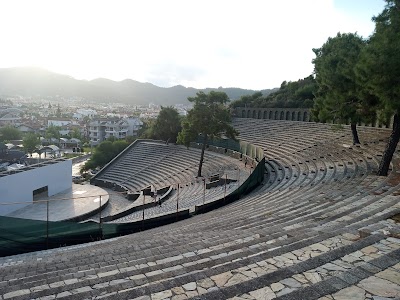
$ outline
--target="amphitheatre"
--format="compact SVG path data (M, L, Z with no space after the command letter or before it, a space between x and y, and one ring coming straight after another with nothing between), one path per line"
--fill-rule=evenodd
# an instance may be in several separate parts
M248 145L244 154L249 157L249 161L231 149L213 146L206 153L204 172L207 176L220 175L219 181L193 180L200 150L152 141L139 141L114 160L92 179L92 184L101 186L111 194L108 206L85 219L83 224L130 230L134 233L92 242L4 257L0 258L0 299L134 299L138 300L223 299L375 299L398 299L400 295L400 243L397 216L400 212L399 195L399 154L396 150L388 177L379 177L375 175L390 132L388 128L358 126L361 145L353 145L349 126L334 130L331 124L309 122L309 116L301 112L256 112L243 110L233 121L242 145ZM236 197L232 196L238 187L255 179L261 173L264 179L259 185ZM142 209L148 218L164 222L162 226L154 227L150 221L141 223ZM150 199L155 190L164 199L161 206ZM143 203L138 208L133 205L127 210L119 209L129 201ZM129 164L130 158L142 164L133 172ZM105 224L94 222L103 218Z

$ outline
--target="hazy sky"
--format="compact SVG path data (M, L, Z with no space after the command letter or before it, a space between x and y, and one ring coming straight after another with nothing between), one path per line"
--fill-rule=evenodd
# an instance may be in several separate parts
M212 87L236 87L258 89L278 87L283 80L292 81L308 76L314 70L311 61L314 57L312 49L322 46L329 36L335 36L337 32L357 32L366 38L373 32L374 26L371 17L380 13L384 7L384 0L240 0L140 0L51 0L47 1L35 0L0 0L0 68L20 66L37 66L72 76L79 79L91 79L102 77L118 80L129 78L166 87L180 84L197 88Z

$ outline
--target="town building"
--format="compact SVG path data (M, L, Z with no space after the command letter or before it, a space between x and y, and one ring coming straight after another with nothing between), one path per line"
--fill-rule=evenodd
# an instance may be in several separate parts
M124 139L129 136L136 136L139 130L143 124L139 118L114 118L110 119L106 118L104 119L98 119L94 120L89 123L89 131L90 145L94 146L111 137L118 139Z

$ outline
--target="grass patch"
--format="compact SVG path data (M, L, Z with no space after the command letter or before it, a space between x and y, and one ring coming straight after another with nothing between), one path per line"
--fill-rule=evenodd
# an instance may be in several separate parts
M64 156L63 157L68 159L82 156L84 154L82 153L64 153Z

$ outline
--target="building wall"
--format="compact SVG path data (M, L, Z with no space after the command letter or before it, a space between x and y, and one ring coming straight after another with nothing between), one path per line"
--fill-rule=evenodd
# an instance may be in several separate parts
M239 107L235 109L236 117L245 118L265 119L278 120L282 120L299 121L310 122L310 109L300 108L249 108Z
M115 121L105 121L107 120L99 121L93 121L90 123L89 132L90 142L92 146L96 145L106 139L111 135L118 139L124 139L128 136L136 136L138 131L144 123L138 118L126 118Z
M48 196L52 196L68 189L72 187L72 161L70 160L59 161L59 162L38 167L30 166L34 169L19 172L11 175L0 177L0 204L14 202L27 202L26 204L0 205L0 215L5 215L32 203L33 201L33 191L42 187L48 186Z
M49 119L48 122L48 126L58 126L60 127L68 125L72 123L72 121L70 120L63 120Z

